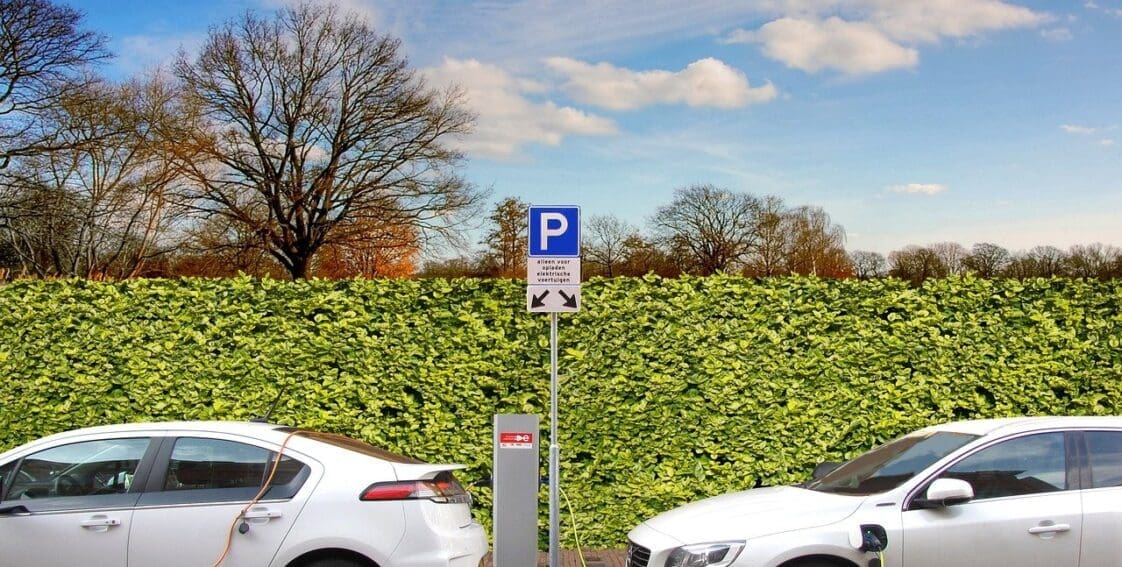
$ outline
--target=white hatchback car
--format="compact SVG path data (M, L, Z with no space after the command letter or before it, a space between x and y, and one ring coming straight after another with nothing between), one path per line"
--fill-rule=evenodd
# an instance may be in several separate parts
M220 564L226 567L477 567L488 548L484 531L471 517L470 496L451 474L462 466L425 464L343 436L295 429L265 423L185 422L118 425L85 429L53 435L0 454L0 564L6 567L82 566L87 567L202 567Z
M1118 567L1122 559L1122 417L1063 417L999 419L952 423L922 429L872 450L800 486L763 488L714 497L671 510L640 524L629 533L628 567L850 567L882 564L887 567L922 567L1014 565L1020 567Z

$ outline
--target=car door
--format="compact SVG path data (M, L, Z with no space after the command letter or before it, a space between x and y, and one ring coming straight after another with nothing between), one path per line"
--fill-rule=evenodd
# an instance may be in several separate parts
M6 478L0 487L0 563L6 567L44 567L81 565L91 567L120 567L125 564L133 510L145 470L155 458L156 448L147 436L88 440L61 444L39 450L8 463L0 464Z
M1087 431L1083 434L1084 444L1084 489L1081 493L1084 517L1080 567L1116 567L1122 564L1122 540L1118 536L1122 531L1122 431Z
M971 483L975 493L974 499L966 503L934 508L920 508L914 499L902 514L902 547L904 567L919 567L1016 565L1020 567L1043 567L1079 565L1082 512L1076 461L1068 458L1069 441L1063 432L1049 432L1022 436L1002 441L969 454L941 472L936 478L958 478ZM915 497L922 497L927 487L922 487Z
M195 567L215 564L228 547L224 567L261 567L269 565L306 500L312 484L302 491L312 473L311 460L286 451L266 495L246 511L243 528L239 514L258 493L270 471L276 448L253 440L232 436L204 437L195 435L167 439L145 492L136 506L128 554L129 565L172 567Z

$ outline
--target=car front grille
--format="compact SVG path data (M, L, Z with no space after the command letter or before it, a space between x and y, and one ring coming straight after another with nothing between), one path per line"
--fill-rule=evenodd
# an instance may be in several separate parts
M629 542L625 563L625 567L648 567L651 553L649 549L638 545L633 542Z

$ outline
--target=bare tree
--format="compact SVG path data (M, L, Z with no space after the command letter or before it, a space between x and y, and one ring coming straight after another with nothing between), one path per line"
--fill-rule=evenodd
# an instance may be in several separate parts
M928 246L942 261L946 266L950 275L962 275L966 273L965 260L971 254L965 247L958 243L954 242L940 242Z
M788 257L791 247L791 219L786 206L781 198L776 196L766 196L761 200L759 218L757 226L758 238L746 270L747 275L766 277L786 274Z
M1042 277L1051 277L1063 275L1064 271L1064 264L1066 260L1066 254L1061 250L1052 246L1036 246L1028 253L1033 260L1036 270L1035 276Z
M850 254L850 260L854 270L854 275L860 279L869 279L883 277L888 274L887 263L884 256L876 252L856 250Z
M913 285L918 286L928 279L949 276L949 270L941 258L930 248L911 245L901 250L891 252L888 259L890 267L888 275L909 281Z
M33 156L49 151L69 147L66 141L58 139L52 122L41 120L43 114L53 110L64 100L75 100L83 96L94 79L85 72L88 65L109 58L104 38L97 34L79 29L82 17L78 11L43 0L0 0L0 169L7 168L13 158Z
M455 171L464 156L447 144L470 129L474 118L464 108L459 90L431 90L409 67L397 39L377 33L353 14L342 16L331 5L304 3L265 19L250 13L211 31L195 61L181 55L175 68L188 101L185 107L199 114L178 133L186 152L180 164L194 184L184 196L201 214L225 216L258 235L263 246L295 278L308 277L314 254L328 243L349 240L368 218L384 226L411 226L419 236L454 235L454 227L476 208L482 196Z
M741 268L747 261L759 238L758 228L761 205L759 199L749 194L737 193L710 185L694 185L677 189L672 203L658 209L651 221L655 233L670 250L678 250L687 255L691 263L690 271L703 275L732 271Z
M590 218L582 233L584 240L582 250L584 258L591 266L596 274L610 278L620 275L620 270L626 259L626 244L631 237L637 236L639 232L637 228L612 215L595 215Z
M11 196L5 215L11 222L4 228L20 246L25 260L39 275L68 275L123 278L137 275L149 259L169 250L164 239L176 217L165 192L175 178L164 143L157 133L161 125L175 119L173 110L174 88L157 77L145 83L134 81L118 86L101 83L88 84L88 91L75 99L62 99L57 106L44 113L44 120L52 124L65 148L20 160L17 166L6 171L3 181ZM53 233L45 240L34 237L45 219L62 216L73 230ZM42 209L42 196L50 194L60 207L50 212ZM45 247L50 252L35 252L35 247Z
M966 270L979 276L985 278L995 277L1000 275L1010 261L1010 254L1007 249L992 243L976 243L971 250L971 254L963 260L963 265Z
M665 277L676 277L682 274L686 268L685 259L665 250L652 240L643 236L637 232L627 237L622 244L623 257L624 259L619 271L620 276L641 276L653 274Z
M491 227L482 243L487 249L483 261L491 275L512 278L525 277L528 235L528 204L515 197L507 197L498 203L489 217Z
M1112 246L1107 246L1100 243L1095 243L1088 245L1074 245L1069 250L1065 268L1069 276L1077 278L1093 278L1108 279L1115 276L1113 270L1122 254L1122 250Z

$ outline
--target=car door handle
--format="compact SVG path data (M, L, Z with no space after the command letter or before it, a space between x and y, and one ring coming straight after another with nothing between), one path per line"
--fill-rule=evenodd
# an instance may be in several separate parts
M94 516L80 522L79 525L85 528L95 529L93 531L103 531L111 527L120 525L121 521L118 519L105 516ZM103 528L99 530L96 528Z
M1047 525L1042 525L1033 527L1028 529L1028 533L1034 535L1065 532L1070 531L1071 528L1069 524L1051 524Z
M243 516L246 519L272 519L282 517L282 511L265 508L255 508L245 512Z

